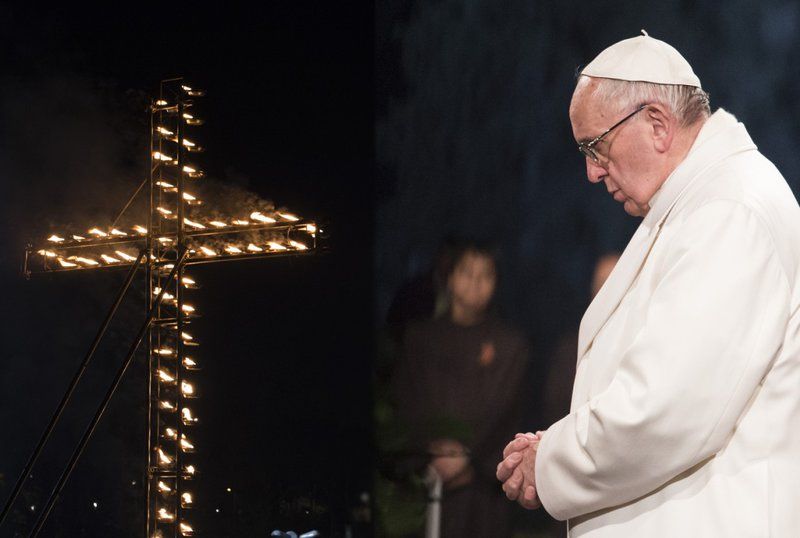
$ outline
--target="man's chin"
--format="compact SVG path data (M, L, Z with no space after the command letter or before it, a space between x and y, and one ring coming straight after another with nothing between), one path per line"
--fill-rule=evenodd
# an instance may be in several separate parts
M644 207L640 206L630 199L626 199L623 203L623 207L626 213L632 216L637 217L644 217L647 213L649 209L649 205Z

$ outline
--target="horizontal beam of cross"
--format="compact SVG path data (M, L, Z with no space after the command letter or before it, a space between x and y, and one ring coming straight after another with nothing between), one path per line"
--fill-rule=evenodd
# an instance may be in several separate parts
M235 260L304 255L314 253L317 249L317 226L314 220L301 220L290 223L262 223L228 227L187 230L185 235L188 252L185 266ZM148 238L147 234L90 238L79 241L69 241L53 242L26 249L24 269L25 275L40 273L92 270L130 266L134 257L124 250L138 251L145 247ZM176 246L177 232L171 232L152 237L152 242L160 242L162 246ZM169 267L173 260L163 258L149 261L154 267Z

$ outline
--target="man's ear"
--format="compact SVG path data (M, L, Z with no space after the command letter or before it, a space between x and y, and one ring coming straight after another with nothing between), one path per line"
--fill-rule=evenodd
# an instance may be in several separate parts
M654 149L661 153L667 152L670 148L675 134L675 130L677 126L674 116L663 105L656 103L646 107L644 112L651 128Z

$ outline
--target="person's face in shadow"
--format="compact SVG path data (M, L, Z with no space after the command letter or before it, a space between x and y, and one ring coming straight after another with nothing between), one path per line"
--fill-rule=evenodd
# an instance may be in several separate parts
M485 312L494 294L496 283L496 270L494 262L490 257L479 253L471 252L466 252L456 264L449 278L448 285L452 301L451 306L454 320L458 321L462 319L466 321L473 320Z

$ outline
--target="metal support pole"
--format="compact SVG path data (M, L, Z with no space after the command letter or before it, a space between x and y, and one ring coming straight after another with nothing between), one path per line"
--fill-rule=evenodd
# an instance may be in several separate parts
M42 450L58 421L63 411L68 403L93 356L112 319L128 290L138 268L145 255L145 251L141 251L133 264L114 302L99 329L82 362L74 375L70 384L51 418L49 423L16 482L13 490L0 515L0 526L4 521L23 486Z
M443 486L442 478L438 474L430 465L425 478L425 483L428 489L428 503L426 508L425 523L425 538L439 538L441 530L441 505Z
M115 392L120 382L152 321L158 307L163 297L167 285L172 282L178 273L178 268L182 266L187 250L181 250L173 268L169 274L165 285L158 295L143 324L131 345L111 385L79 443L72 455L56 486L51 493L37 520L34 528L28 538L35 538L40 531L59 495L102 416L111 398Z
M175 373L177 387L176 408L178 418L176 425L175 464L176 468L175 493L175 515L174 538L180 538L180 526L183 516L182 501L183 487L181 472L183 461L181 443L183 432L183 426L180 414L183 407L183 399L182 384L184 380L182 373L182 362L184 358L184 348L182 335L184 328L185 314L183 310L184 299L181 281L183 274L183 267L176 267L178 281L175 289L177 322L176 329L176 361L177 365ZM176 149L177 167L176 180L177 186L177 248L186 250L185 226L184 187L183 159L184 149L183 115L185 111L185 104L182 98L178 98L178 118L176 130L177 150Z
M155 190L154 160L153 156L156 142L155 134L155 110L151 104L150 119L149 199L146 227L147 231L146 248L148 259L145 278L146 282L145 312L149 312L153 304L153 260L155 259L153 246L155 237L153 216L156 206L154 202ZM150 538L151 518L150 502L151 494L150 460L153 418L152 394L153 380L153 371L151 366L153 343L153 333L152 328L148 332L148 351L146 368L147 372L147 415L145 427L146 436L144 459L145 463L145 470L143 478L145 489L145 517L144 538ZM163 84L159 91L159 99L163 99Z

